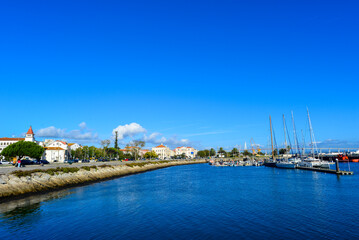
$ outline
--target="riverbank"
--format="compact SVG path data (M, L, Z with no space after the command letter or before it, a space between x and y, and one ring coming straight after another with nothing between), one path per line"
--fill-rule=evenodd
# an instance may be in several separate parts
M192 164L205 163L207 160L177 160L175 161L141 162L137 163L136 162L119 165L110 165L106 164L87 166L73 166L42 169L40 167L37 169L13 171L11 173L0 175L0 203L16 197L23 196L55 190L104 180L128 175L135 174L167 167Z

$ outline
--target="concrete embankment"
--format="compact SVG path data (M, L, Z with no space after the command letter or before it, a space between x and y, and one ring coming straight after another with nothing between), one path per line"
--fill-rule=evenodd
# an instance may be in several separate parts
M123 176L133 174L174 166L192 164L205 163L205 160L183 160L179 161L165 161L142 163L131 163L124 165L113 166L109 165L91 166L75 167L53 168L44 170L40 169L36 169L28 171L17 171L0 176L0 201L5 201L15 197L50 191L73 186L99 181Z

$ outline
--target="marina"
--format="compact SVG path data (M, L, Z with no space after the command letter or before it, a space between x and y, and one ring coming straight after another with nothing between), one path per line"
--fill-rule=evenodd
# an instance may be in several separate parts
M359 189L359 174L348 177L334 177L330 174L310 171L249 166L243 167L213 167L206 164L191 165L172 167L64 190L0 204L0 238L29 240L38 239L187 239L321 239L337 239L341 236L345 239L359 239L359 232L357 228L359 221L356 217L359 213L359 194L352 189ZM359 167L359 163L350 167L356 172ZM341 163L341 168L345 169L346 164Z

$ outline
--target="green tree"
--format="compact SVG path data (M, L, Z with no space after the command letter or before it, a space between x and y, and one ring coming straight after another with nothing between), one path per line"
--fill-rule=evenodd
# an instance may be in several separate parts
M234 157L239 155L239 152L237 148L233 148L231 151L231 156Z
M82 153L83 159L88 159L89 155L89 147L87 146L83 146L82 149Z
M248 150L244 150L243 153L244 156L248 156L252 155Z
M107 153L111 158L119 156L118 155L119 150L115 148L108 148L107 151Z
M221 146L219 150L218 149L218 154L221 155L222 155L226 156L226 152Z
M45 150L44 148L36 144L37 143L23 141L19 141L6 147L0 154L5 157L17 157L21 160L23 157L27 156L31 158L33 158L40 159Z
M158 157L158 155L153 151L148 151L150 152L146 152L144 156L144 158L148 159L152 159L153 158L154 159Z
M279 155L278 154L278 149L274 149L273 154L275 156Z
M133 158L132 154L128 153L126 153L122 156L124 156L124 159L133 159Z
M76 158L76 151L75 150L71 150L71 154L72 158Z
M90 148L89 146L89 157L92 158L96 156L96 152L97 148L95 146L91 146Z
M201 159L202 158L206 157L206 155L205 151L202 150L197 152L197 157L198 155Z
M216 152L214 148L211 148L210 151L210 156L215 156L216 154Z
M130 145L132 147L131 150L132 156L134 156L136 161L138 159L139 153L142 147L143 148L145 146L145 142L143 141L137 140L135 140L131 142Z
M205 151L204 149L205 157L210 157L210 151L206 149Z
M283 148L279 150L279 154L283 154L287 153L287 149Z
M103 140L102 139L101 144L103 148L103 157L107 157L106 156L107 149L111 142L110 140L106 139L107 140Z
M118 144L118 133L119 132L115 131L115 138L114 147L115 149L119 149Z

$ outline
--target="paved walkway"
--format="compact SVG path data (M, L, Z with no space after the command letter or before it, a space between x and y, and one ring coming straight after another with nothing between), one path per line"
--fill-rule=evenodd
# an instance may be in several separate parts
M107 162L99 162L79 163L71 163L73 164L65 163L56 163L46 164L42 166L40 165L27 165L24 167L19 168L14 166L10 164L1 164L0 167L0 174L7 174L12 172L16 170L24 170L43 169L47 169L61 167L75 167L101 165L105 165L103 164L110 165L123 165L127 163L136 162L145 162L143 161L122 161L124 162L118 161L111 161Z
M61 167L76 167L100 165L105 165L103 164L116 166L117 165L123 165L127 163L132 163L136 162L137 163L146 162L150 162L149 160L145 161L139 160L137 161L117 161L99 162L79 163L71 163L73 164L65 163L56 163L46 164L42 166L40 165L27 165L24 167L20 167L22 168L15 167L11 164L1 164L0 167L0 175L10 173L16 170L24 170L43 169L47 169ZM178 161L176 160L170 160L173 161ZM177 160L180 161L182 160ZM157 161L152 161L155 162Z

